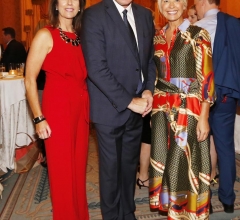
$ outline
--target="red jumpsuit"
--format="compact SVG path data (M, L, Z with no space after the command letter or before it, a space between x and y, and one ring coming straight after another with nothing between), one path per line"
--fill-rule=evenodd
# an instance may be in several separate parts
M89 123L89 100L86 82L87 73L83 56L81 46L74 46L70 43L66 43L60 36L59 30L48 26L53 38L53 46L52 50L46 57L43 64L42 69L46 71L46 82L43 94L42 109L48 123L52 131L51 137L45 140L50 185L50 189L53 208L53 220L64 220L68 219L75 220L88 220L89 218L86 194L86 170L88 147ZM77 37L73 33L64 32L68 37L73 39Z

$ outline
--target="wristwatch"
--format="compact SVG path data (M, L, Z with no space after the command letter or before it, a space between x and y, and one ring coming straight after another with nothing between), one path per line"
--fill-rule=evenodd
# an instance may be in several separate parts
M42 114L41 116L39 116L33 119L34 124L36 124L40 123L40 122L45 120L45 118Z

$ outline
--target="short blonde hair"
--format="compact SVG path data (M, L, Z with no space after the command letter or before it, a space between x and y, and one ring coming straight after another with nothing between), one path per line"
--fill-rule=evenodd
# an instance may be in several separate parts
M158 0L158 7L160 12L162 13L162 9L161 4L163 0ZM185 8L186 9L187 9L188 1L189 0L182 0L184 4Z

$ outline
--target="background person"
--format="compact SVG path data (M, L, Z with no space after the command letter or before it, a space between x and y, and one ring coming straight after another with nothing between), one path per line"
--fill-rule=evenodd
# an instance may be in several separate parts
M150 163L150 208L157 209L168 212L168 218L175 219L209 219L210 190L210 164L209 141L209 127L208 120L210 104L214 102L214 84L212 63L210 35L204 29L191 25L188 19L183 20L183 14L187 7L187 0L181 0L180 1L172 0L166 1L162 0L158 0L158 5L160 11L169 22L154 39L155 53L155 60L158 72L158 78L154 93L152 116L151 121L152 127L152 145Z
M137 182L138 187L141 189L141 187L149 187L149 173L148 175L149 169L150 160L151 142L151 126L150 128L151 113L150 113L144 117L143 120L143 126L141 142L140 160L139 163L140 163L139 168L139 173L138 177Z
M8 64L11 63L24 63L26 62L27 54L25 49L22 43L21 43L16 40L15 39L15 31L14 29L10 27L7 27L2 29L2 41L7 45L5 49L3 55L2 53L1 63L5 63L6 67L6 71L8 71Z
M198 20L197 16L197 12L195 6L196 5L192 5L188 10L188 20L189 20L191 24L193 24Z
M41 29L34 38L30 49L27 61L25 82L28 100L34 116L34 121L36 125L36 131L40 139L45 139L50 186L51 197L53 209L53 220L63 219L80 220L89 220L87 200L86 202L86 169L88 146L89 124L89 104L87 86L86 82L87 74L79 37L81 16L84 8L85 0L74 1L68 0L50 0L49 9L49 18L51 26ZM46 81L43 94L42 109L40 107L36 80L41 68L46 72Z
M154 27L151 11L143 7L132 2L132 0L104 0L99 3L87 9L84 13L81 38L89 76L88 84L91 106L91 119L96 129L99 149L100 166L100 196L101 208L103 219L135 220L135 209L134 194L136 182L136 174L139 158L142 127L142 117L151 111L152 101L152 94L154 86L155 76L155 65L153 59L153 45Z

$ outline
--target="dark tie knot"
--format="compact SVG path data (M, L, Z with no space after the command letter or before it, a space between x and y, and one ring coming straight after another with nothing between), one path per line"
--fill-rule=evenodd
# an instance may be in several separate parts
M127 12L128 12L126 8L122 13L123 13L123 15L127 16Z

